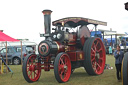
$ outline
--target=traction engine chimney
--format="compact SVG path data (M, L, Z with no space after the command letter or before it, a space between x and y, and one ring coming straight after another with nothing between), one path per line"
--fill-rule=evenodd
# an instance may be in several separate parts
M44 24L45 34L48 35L44 37L46 37L46 40L49 35L50 35L51 31L51 15L52 11L50 10L43 10L42 12L44 15Z

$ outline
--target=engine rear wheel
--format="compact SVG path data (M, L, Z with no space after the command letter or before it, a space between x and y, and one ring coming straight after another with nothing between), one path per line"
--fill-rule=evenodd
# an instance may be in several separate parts
M126 53L125 53L122 65L122 81L123 85L128 85L128 52Z
M41 74L41 67L40 69L41 63L39 62L38 61L37 55L33 54L29 54L31 55L27 55L24 60L22 69L23 71L23 75L26 81L30 83L34 82L38 80Z
M86 71L89 75L98 75L103 73L105 65L106 55L104 46L100 38L96 38L95 37L87 39L84 45L83 52L84 50L85 55L84 56L85 58L84 63L84 67Z
M70 59L68 55L66 53L62 52L63 53L59 53L56 57L54 65L54 72L56 80L60 83L67 82L69 80L71 73L71 64Z

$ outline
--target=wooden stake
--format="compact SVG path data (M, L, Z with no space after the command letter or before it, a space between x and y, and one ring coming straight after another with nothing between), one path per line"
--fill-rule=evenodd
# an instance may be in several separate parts
M0 75L2 72L2 57L0 55Z
M22 50L22 40L21 43L21 65L24 65L22 63L23 59Z
M8 61L7 50L8 52L7 47L7 40L6 42L6 63L8 66ZM8 67L6 65L6 73L8 73Z

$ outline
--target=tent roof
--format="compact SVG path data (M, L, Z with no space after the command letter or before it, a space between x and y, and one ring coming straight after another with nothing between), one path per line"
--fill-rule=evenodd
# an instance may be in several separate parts
M12 42L16 41L20 41L18 40L13 38L7 35L2 32L0 32L0 41L14 41Z
M110 33L112 32L108 33L106 32L105 36L106 35L111 35L122 36L126 36L126 34L124 33Z

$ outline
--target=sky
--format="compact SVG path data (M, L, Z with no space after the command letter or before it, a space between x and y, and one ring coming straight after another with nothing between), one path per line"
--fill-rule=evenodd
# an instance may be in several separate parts
M31 41L37 42L37 43L44 39L38 35L41 33L44 33L44 17L42 13L43 10L45 9L49 9L53 11L51 15L51 21L67 17L83 17L101 21L107 22L107 26L99 26L96 28L101 29L110 30L111 27L113 31L122 32L128 32L128 10L127 12L124 8L124 3L128 2L126 1L128 0L0 0L0 30L4 30L4 34L5 33L10 36L17 39L24 39L26 38L30 40Z

